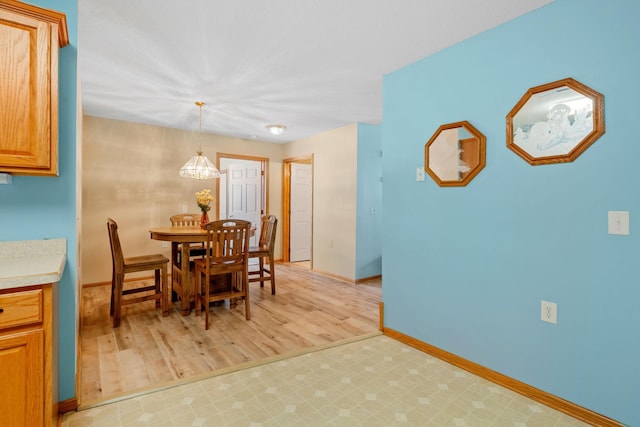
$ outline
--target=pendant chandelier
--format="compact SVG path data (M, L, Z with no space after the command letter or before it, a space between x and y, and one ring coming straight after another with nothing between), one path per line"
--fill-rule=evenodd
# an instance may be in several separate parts
M194 104L199 107L200 111L199 140L199 148L195 155L179 170L179 176L201 180L206 179L220 178L220 174L216 166L203 155L201 144L202 138L202 108L206 103L198 101Z

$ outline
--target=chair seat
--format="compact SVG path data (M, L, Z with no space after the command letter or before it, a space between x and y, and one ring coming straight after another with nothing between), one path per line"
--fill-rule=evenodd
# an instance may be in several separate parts
M250 257L264 256L268 256L269 254L270 249L268 245L261 245L259 246L254 246L249 248Z
M136 267L147 269L155 265L169 262L169 259L161 254L153 254L151 255L137 256L124 258L124 263L125 269Z
M234 262L228 261L230 262L210 262L210 268L211 274L222 274L232 272L241 271L245 267ZM207 264L206 259L199 259L191 261L192 269L198 267L202 270L206 269Z

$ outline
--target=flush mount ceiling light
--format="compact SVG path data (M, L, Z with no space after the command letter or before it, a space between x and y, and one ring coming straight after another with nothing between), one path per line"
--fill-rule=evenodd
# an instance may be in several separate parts
M201 180L206 179L220 178L219 170L203 154L201 145L202 137L202 108L206 103L198 101L194 104L200 108L200 118L199 133L198 137L199 141L199 148L195 156L192 157L179 171L179 176Z
M266 127L272 134L277 136L282 134L286 129L286 126L279 124L270 124L272 125L267 125Z

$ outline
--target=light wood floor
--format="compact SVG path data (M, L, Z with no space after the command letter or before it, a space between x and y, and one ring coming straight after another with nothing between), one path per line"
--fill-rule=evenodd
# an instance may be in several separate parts
M269 282L261 289L258 283L251 283L251 321L245 321L243 303L231 310L228 305L211 307L211 328L204 331L204 316L182 316L174 306L169 317L162 317L159 309L155 309L153 301L123 307L122 326L113 330L109 313L109 286L90 287L83 290L82 323L80 336L81 358L79 401L81 405L191 377L219 369L375 332L379 327L379 303L381 299L381 280L356 285L346 283L293 264L277 263L276 267L277 275L277 294L272 297Z

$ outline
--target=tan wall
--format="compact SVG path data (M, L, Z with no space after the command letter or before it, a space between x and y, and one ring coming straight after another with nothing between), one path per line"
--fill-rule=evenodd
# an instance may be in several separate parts
M314 186L313 211L313 270L331 273L352 280L356 279L356 211L357 169L357 124L350 125L287 144L285 147L284 158L313 154L314 158L313 180Z
M151 253L162 253L169 256L169 248L163 248L161 242L149 239L148 228L169 225L169 215L185 211L198 212L194 193L204 188L210 188L217 198L215 180L201 181L179 177L178 170L198 149L197 133L155 126L85 116L83 124L82 165L82 252L81 283L85 284L111 281L111 259L106 224L107 216L117 221L125 257ZM202 145L204 153L214 163L218 152L269 158L269 212L281 219L282 197L282 162L284 145L254 141L250 141L210 134L203 134ZM279 229L276 248L276 258L281 258L281 231Z

